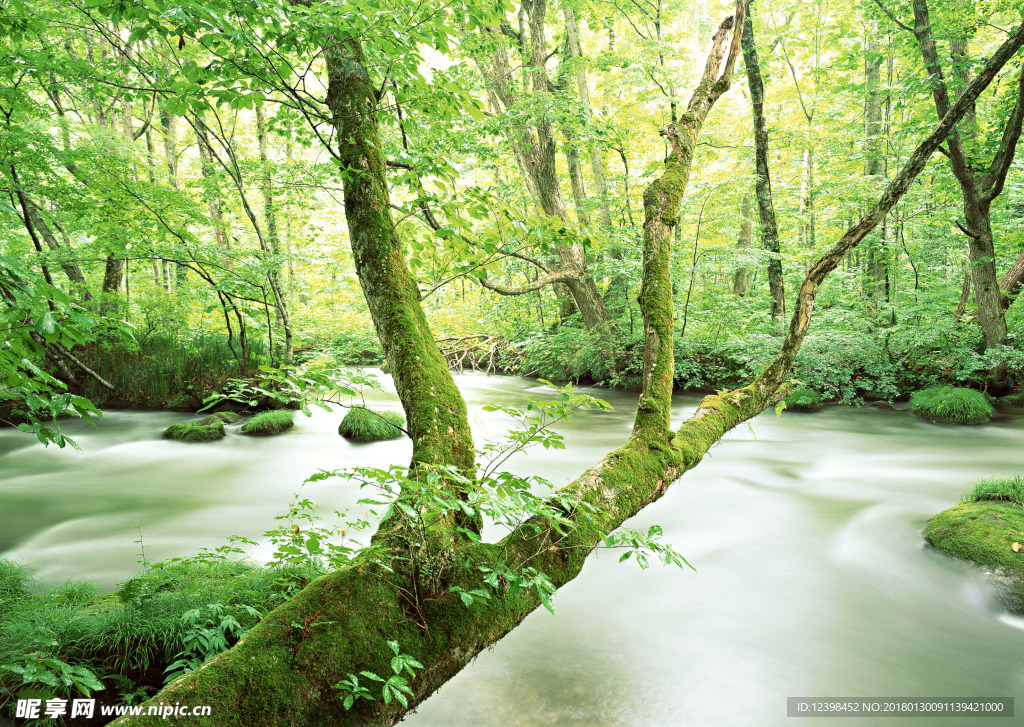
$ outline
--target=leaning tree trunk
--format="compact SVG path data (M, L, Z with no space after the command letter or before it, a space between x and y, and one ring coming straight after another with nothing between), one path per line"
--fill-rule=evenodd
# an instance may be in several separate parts
M698 129L715 98L726 89L739 43L735 33L723 73L718 76L729 21L717 32L707 72L678 124L665 131L674 146L664 173L645 193L644 260L645 384L632 437L562 491L593 506L587 518L577 510L565 514L569 524L557 535L546 522L529 521L498 543L464 543L460 553L465 565L453 571L448 590L422 600L421 624L409 613L405 591L378 559L362 555L345 568L317 579L291 600L272 611L231 649L166 687L145 705L216 705L216 712L202 722L206 726L391 725L441 686L485 648L499 640L541 604L535 590L502 591L467 608L450 591L451 587L478 588L482 585L477 566L504 560L543 571L557 587L578 575L588 555L611 530L661 496L675 479L700 462L707 450L730 429L761 412L785 391L785 383L810 322L819 285L897 203L960 117L1024 41L1024 24L1016 29L885 190L879 202L807 271L781 351L748 387L704 398L693 415L674 432L669 427L672 367L671 230L685 185ZM444 409L462 402L429 334L391 224L383 164L376 141L376 98L356 41L347 41L348 52L335 49L325 55L331 75L329 99L339 126L343 160L364 169L346 188L346 208L361 281L404 399L419 377L426 381L425 400L406 403L411 420L433 414L455 429L434 446L414 437L415 451L441 457L454 440L470 441L464 413ZM331 686L352 672L390 672L388 641L397 641L403 651L425 666L410 683L413 693L407 704L362 701L346 711ZM163 725L183 722L147 716L121 718L114 724ZM435 431L422 434L436 442ZM736 12L742 22L742 0Z

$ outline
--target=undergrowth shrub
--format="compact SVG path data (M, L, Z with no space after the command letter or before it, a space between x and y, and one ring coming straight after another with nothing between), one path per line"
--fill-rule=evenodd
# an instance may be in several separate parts
M937 422L963 424L980 424L989 421L995 414L995 409L982 393L971 389L939 385L918 391L910 396L911 409L913 413L926 419Z
M804 388L796 390L784 399L785 403L785 410L790 411L809 413L821 410L821 397L815 390Z
M359 442L367 442L387 440L401 437L404 433L401 428L405 426L405 419L400 413L391 411L375 412L365 407L357 406L350 409L339 425L339 434L349 439Z
M225 335L198 333L190 337L156 334L134 341L94 344L83 355L85 362L113 385L115 391L113 395L87 377L83 377L84 395L101 405L137 408L161 408L171 405L181 408L198 408L200 400L209 392L224 386L229 379L245 375L257 369L267 358L266 344L259 338L249 339L244 354L236 337L233 352Z
M240 627L224 634L224 649L265 613L292 596L296 590L325 570L305 565L271 567L211 554L150 565L145 571L121 583L117 592L101 596L93 584L72 582L43 591L33 588L29 570L0 558L0 715L22 687L22 674L17 671L19 663L38 668L51 663L56 677L69 676L79 679L69 687L47 690L52 694L77 696L98 678L123 696L103 695L109 701L124 703L124 697L140 698L154 692L164 683L167 665L189 651L197 620L184 618L189 612L215 609L220 616L229 618Z

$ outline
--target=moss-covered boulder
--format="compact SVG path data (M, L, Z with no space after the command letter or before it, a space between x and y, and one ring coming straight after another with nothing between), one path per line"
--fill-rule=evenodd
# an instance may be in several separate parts
M809 413L819 411L822 405L822 401L819 393L811 389L803 388L794 391L789 396L785 398L785 410L798 412Z
M403 436L402 428L405 424L405 419L401 414L391 411L375 412L365 407L351 407L339 426L339 434L354 441L361 442L368 442L394 439Z
M982 393L971 389L940 385L915 392L910 398L911 410L914 414L933 422L964 424L980 424L988 422L995 414L995 409Z
M275 410L260 413L253 416L241 427L241 434L263 436L277 434L294 427L294 412L290 410Z
M925 539L938 550L961 559L983 566L996 581L1005 605L1011 611L1024 614L1024 506L1015 501L983 499L963 502L930 518L924 533Z
M241 414L233 411L220 411L209 415L200 421L201 424L209 424L216 421L220 421L226 424L232 424L238 422L243 418Z
M211 441L220 439L226 436L224 422L218 419L211 422L204 420L178 423L167 428L164 432L164 437L173 440L191 442Z

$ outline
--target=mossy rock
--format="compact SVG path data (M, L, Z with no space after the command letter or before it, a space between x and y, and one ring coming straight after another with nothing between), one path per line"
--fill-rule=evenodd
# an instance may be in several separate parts
M186 392L178 392L170 397L167 401L165 408L170 411L194 412L200 408L202 404L198 398Z
M290 410L274 410L260 413L253 416L241 427L241 434L263 436L278 434L294 426L294 412Z
M1018 553L1013 550L1014 543L1024 543L1024 507L1020 503L1002 500L979 500L959 504L932 517L925 528L924 537L936 549L953 556L985 567L996 580L1006 608L1017 613L1024 613L1024 546Z
M166 429L163 436L166 438L178 441L197 442L218 440L226 436L224 422L218 419L211 422L204 420L198 422L192 421L172 425Z
M869 402L869 406L877 409L884 410L895 410L896 408L891 402L883 400L876 401Z
M1024 406L1024 392L1020 392L1015 394L1001 397L996 400L997 406L1018 407Z
M200 421L200 424L210 424L216 421L220 421L226 424L232 424L240 421L243 417L239 413L231 411L222 411L211 414Z
M797 389L784 400L786 405L785 410L790 411L809 413L821 410L821 397L815 390L803 388L804 389Z
M971 389L940 385L915 392L910 398L911 410L914 414L933 422L964 424L980 424L988 422L995 414L994 408L982 393Z
M404 433L401 428L405 426L405 419L401 414L391 411L374 412L367 408L359 406L351 408L339 425L339 434L351 440L359 442L368 442L388 440L401 437Z

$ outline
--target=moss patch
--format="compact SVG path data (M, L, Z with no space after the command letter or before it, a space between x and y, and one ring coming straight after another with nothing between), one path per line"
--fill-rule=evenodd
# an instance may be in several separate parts
M218 440L226 436L224 422L219 420L208 422L204 420L199 422L184 422L170 426L164 432L163 437L179 441L197 442Z
M401 428L406 424L403 416L397 412L387 411L375 412L363 407L352 407L343 419L339 426L339 434L354 441L363 442L379 441L399 438L404 434Z
M289 409L263 412L252 417L241 427L241 433L249 435L271 435L280 433L294 426L294 412Z
M913 393L910 398L911 408L913 413L931 421L937 422L963 424L979 424L988 422L995 414L995 409L982 393L971 389L946 386L935 386Z
M207 425L219 421L228 424L236 423L242 419L241 414L231 411L222 411L211 414L200 421L200 424Z
M804 388L795 390L795 391L784 399L787 411L803 412L807 413L819 411L821 408L821 396L815 391L811 389Z
M1012 548L1014 543L1024 543L1024 507L1017 502L986 500L964 502L940 513L930 519L924 532L925 539L938 550L993 570L1001 587L1003 599L1007 608L1018 613L1024 613L1024 547L1017 553Z

